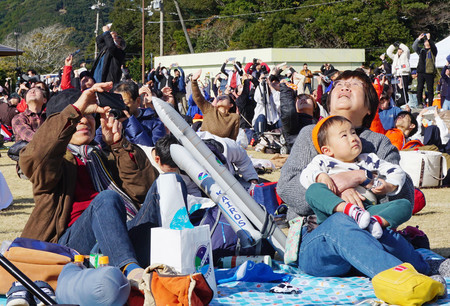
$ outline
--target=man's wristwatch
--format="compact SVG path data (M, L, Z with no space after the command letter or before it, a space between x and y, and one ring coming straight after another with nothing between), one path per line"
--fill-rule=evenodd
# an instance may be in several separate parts
M371 171L367 170L365 170L365 172L366 180L360 184L360 185L364 187L366 186L370 183L371 183L373 179L373 175Z

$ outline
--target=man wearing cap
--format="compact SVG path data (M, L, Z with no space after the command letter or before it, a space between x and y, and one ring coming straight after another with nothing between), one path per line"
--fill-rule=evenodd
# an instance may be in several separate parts
M427 86L427 97L429 106L431 106L433 102L434 94L434 75L436 72L436 67L435 62L438 51L434 43L431 39L430 33L425 34L423 32L414 42L412 47L415 52L419 55L419 60L417 66L418 80L417 95L418 105L422 104L422 95L425 82ZM422 49L419 48L419 43L422 39L424 40Z
M401 78L401 84L397 83L396 88L397 92L401 94L401 102L399 106L407 103L408 101L407 89L409 81L410 67L409 61L410 57L410 51L408 47L402 43L396 42L389 46L386 53L393 61L392 66L392 75L396 78ZM393 54L396 47L397 49L397 53Z
M61 80L61 87L63 91L67 89L76 87L82 91L92 87L95 83L95 81L89 72L89 71L85 70L80 73L78 77L76 75L74 79L77 86L72 85L72 72L73 68L72 66L73 56L69 55L65 60L65 65L63 70L63 74Z

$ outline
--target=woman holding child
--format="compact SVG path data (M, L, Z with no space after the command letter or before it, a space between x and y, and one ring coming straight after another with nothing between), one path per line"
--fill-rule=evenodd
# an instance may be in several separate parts
M304 226L299 253L299 267L306 273L316 276L343 276L355 269L371 278L384 271L408 262L421 274L431 274L429 265L422 257L404 238L389 229L384 229L381 237L377 239L368 231L359 227L353 218L343 213L335 212L317 226L308 221L308 230ZM369 78L361 71L345 71L335 81L327 100L327 107L330 115L346 117L350 121L361 141L362 153L375 153L379 159L395 164L399 163L400 157L398 152L385 136L368 130L376 113L378 105L378 97ZM289 206L288 219L293 219L299 216L309 216L314 214L305 197L307 190L300 184L300 177L303 171L318 153L312 139L314 125L309 125L301 130L292 148L290 155L282 169L277 191L281 197ZM342 203L351 203L363 208L364 197L355 189L369 179L365 170L353 170L330 175L335 186L335 193L342 199ZM398 186L384 181L382 191L377 194L382 203L386 200L405 199L414 204L414 187L408 175L400 191L396 192ZM381 198L388 193L387 199Z

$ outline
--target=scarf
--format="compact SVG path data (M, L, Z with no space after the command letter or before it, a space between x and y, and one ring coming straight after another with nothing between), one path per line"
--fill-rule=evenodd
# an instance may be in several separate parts
M118 193L124 202L127 214L127 220L131 220L136 216L139 206L135 204L125 192L120 189L114 181L104 162L105 157L99 146L86 145L78 146L70 144L68 146L68 150L82 161L86 165L93 184L96 191L100 192L104 190L112 190Z

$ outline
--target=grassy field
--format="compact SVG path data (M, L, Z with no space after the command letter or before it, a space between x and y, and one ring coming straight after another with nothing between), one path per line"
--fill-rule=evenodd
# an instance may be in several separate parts
M414 226L418 225L429 237L432 250L445 257L450 257L450 188L440 188L438 189L423 189L427 203L426 207L420 212L409 220L404 226L409 225ZM29 181L20 179L16 174L15 163L6 154L6 150L2 148L0 160L0 170L4 176L11 190L14 200L12 205L0 212L0 243L5 240L11 240L19 236L34 206L31 184ZM279 168L277 170L261 175L261 177L269 181L277 181L280 174ZM249 150L249 154L255 158L271 159L274 154L265 154ZM12 145L8 143L5 145Z

